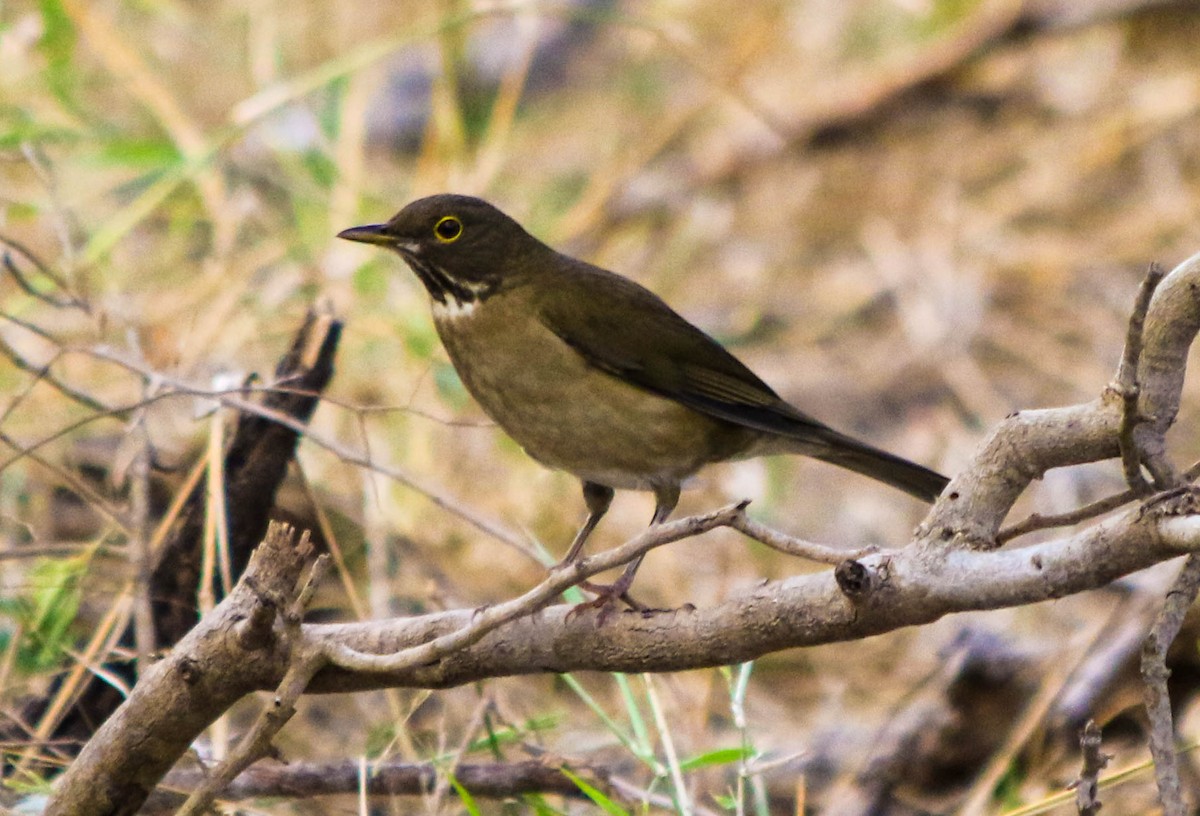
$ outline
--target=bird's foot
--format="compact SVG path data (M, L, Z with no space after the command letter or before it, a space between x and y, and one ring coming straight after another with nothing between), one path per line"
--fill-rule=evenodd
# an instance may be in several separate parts
M618 599L622 600L632 609L640 611L645 608L629 594L626 587L617 586L622 582L619 581L613 584L600 584L585 580L576 585L585 591L598 595L597 599L585 603L592 604L605 598Z
M597 626L602 626L616 610L618 600L622 601L635 611L645 611L649 608L635 600L628 592L631 581L620 579L612 584L598 584L586 581L578 585L586 591L596 593L597 597L590 601L586 601L575 605L567 616L572 617L588 609L598 609Z

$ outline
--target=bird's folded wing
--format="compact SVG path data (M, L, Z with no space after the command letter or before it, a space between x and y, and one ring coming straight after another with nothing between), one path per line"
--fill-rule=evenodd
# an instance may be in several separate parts
M672 310L665 302L638 284L608 272L579 262L579 272L546 289L536 306L540 322L593 366L626 382L677 401L697 411L741 425L775 433L806 436L828 428L785 402L762 380L713 339Z

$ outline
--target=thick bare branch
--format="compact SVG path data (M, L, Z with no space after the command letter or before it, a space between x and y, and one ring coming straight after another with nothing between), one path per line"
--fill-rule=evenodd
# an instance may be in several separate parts
M1102 586L1123 575L1200 547L1200 517L1130 511L1069 538L1018 549L993 552L950 550L924 544L861 559L884 576L882 585L863 602L845 598L831 571L762 584L712 606L616 614L599 628L591 611L571 616L571 607L559 604L501 627L473 645L429 663L392 672L352 671L331 667L315 675L310 691L337 692L400 686L440 688L503 675L587 670L635 672L693 669L744 661L781 649L855 639L939 619L954 612L993 609L1046 600ZM360 653L391 655L469 626L474 611L456 610L407 619L305 626L306 635Z
M205 728L248 690L273 687L283 676L278 669L291 663L286 643L279 638L255 639L253 648L247 649L238 633L242 621L256 619L255 609L274 596L293 597L300 574L313 555L306 536L297 542L288 526L273 524L234 591L182 640L168 656L145 671L126 701L102 726L59 780L45 811L46 816L135 813L166 772Z
M922 535L950 547L963 544L984 548L996 545L999 526L1028 484L1050 469L1109 459L1120 455L1118 440L1123 405L1110 392L1095 401L1068 407L1017 412L1006 419L985 440L969 467L956 477L923 525ZM1146 316L1139 367L1140 413L1143 420L1136 431L1139 448L1155 453L1155 438L1161 439L1177 416L1186 369L1187 353L1200 326L1200 259L1197 253L1177 266L1157 285Z
M1148 510L1127 512L1071 538L1010 551L947 550L919 543L898 552L863 558L884 577L882 585L862 601L847 600L829 571L757 586L712 607L616 614L597 627L594 611L573 615L568 605L557 605L507 623L468 646L449 653L432 655L429 662L383 672L326 667L307 685L310 692L341 692L399 686L437 688L503 675L574 671L666 671L726 665L785 648L852 639L934 620L948 613L1029 603L1101 586L1121 575L1200 547L1200 517L1155 505ZM123 707L110 719L68 771L48 813L97 814L133 812L112 809L112 802L140 801L203 728L244 693L278 687L293 662L289 650L272 644L247 652L236 632L238 620L247 620L265 595L242 584L161 663L147 672ZM352 624L304 625L304 641L363 654L392 655L469 628L475 611L459 610L412 618ZM80 791L97 792L104 792L96 805L83 806ZM263 580L252 576L249 585L264 586Z
M231 800L284 796L298 798L337 794L354 794L363 787L372 795L419 795L433 790L439 776L439 769L433 763L416 763L391 760L361 764L356 760L326 763L308 762L260 763L247 770L221 792L221 799ZM583 792L558 767L534 760L507 763L459 764L454 769L454 779L475 797L492 798L509 798L525 793L551 793L574 798L584 798ZM203 783L209 775L201 770L171 771L165 781L166 786L189 790ZM180 797L165 792L155 794L147 804L147 811L177 806ZM575 773L588 776L588 782L605 790L609 786L586 768L573 768Z
M284 597L271 604L282 617L282 649L289 653L289 667L271 701L261 712L255 723L230 755L213 770L179 810L176 816L198 816L209 811L218 794L242 772L270 753L272 740L279 731L295 714L297 701L305 691L312 676L326 662L324 656L317 652L305 650L299 640L301 616L329 567L328 555L322 555L317 558L303 587L292 600ZM253 649L258 645L270 646L265 626L260 625L244 632L257 630L252 636L239 638L241 647ZM308 532L304 532L297 550L307 551L309 546ZM267 608L268 604L259 604L255 611ZM277 593L282 587L272 587L269 591ZM259 623L265 621L266 615L259 615Z

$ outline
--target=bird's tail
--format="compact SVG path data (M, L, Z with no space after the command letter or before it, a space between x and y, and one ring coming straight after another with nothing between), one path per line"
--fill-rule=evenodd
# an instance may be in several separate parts
M807 451L810 456L861 474L896 488L926 502L933 502L941 493L949 481L946 477L925 467L862 442L830 429L826 434L822 434L824 444L820 449Z

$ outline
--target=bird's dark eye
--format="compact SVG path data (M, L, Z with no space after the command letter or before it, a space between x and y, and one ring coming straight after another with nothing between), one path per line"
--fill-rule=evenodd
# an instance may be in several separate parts
M443 243L450 243L458 239L461 235L463 231L463 223L455 216L445 216L436 223L433 229L436 239Z

